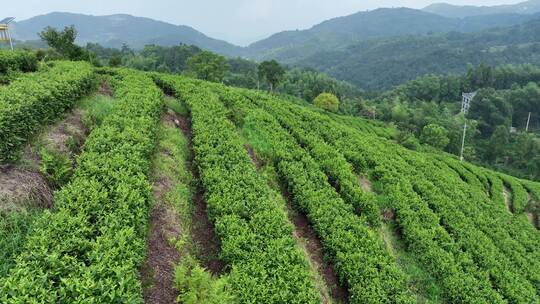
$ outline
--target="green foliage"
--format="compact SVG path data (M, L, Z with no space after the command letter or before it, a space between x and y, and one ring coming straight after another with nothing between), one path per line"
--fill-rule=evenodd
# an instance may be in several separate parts
M40 165L40 171L45 177L53 189L58 189L67 183L70 179L73 173L73 166L72 161L69 156L64 153L59 152L49 148L43 147L40 151L40 156L41 160Z
M422 143L427 144L439 149L443 149L449 144L448 131L443 127L439 125L435 124L429 124L424 127L421 134L420 139Z
M177 114L183 116L189 116L189 109L187 105L183 101L176 99L172 98L168 98L165 100L166 106Z
M420 147L420 143L419 141L413 134L409 132L404 131L399 133L396 139L397 142L403 146L409 149L414 150L418 150Z
M38 62L35 53L28 51L24 51L20 50L12 51L0 49L0 75L4 75L10 72L16 71L27 72L33 72L37 70Z
M204 51L200 53L191 57L187 61L188 73L192 74L197 78L203 80L214 82L222 82L229 68L225 57L218 55L208 51Z
M313 104L318 107L326 110L332 112L337 112L339 109L339 99L334 95L330 93L322 93L316 97L313 101Z
M144 259L146 248L145 240L151 196L151 187L147 175L150 169L150 157L154 150L157 128L163 104L162 93L148 76L134 71L120 70L115 83L115 96L117 100L114 110L99 127L94 130L87 139L78 160L73 179L55 195L55 208L53 212L45 212L36 219L34 227L8 276L0 279L0 303L18 303L26 301L53 303L93 302L104 303L143 303L139 269Z
M88 93L95 85L94 71L88 64L71 62L55 62L51 68L35 73L23 75L7 86L0 88L0 162L5 162L17 158L20 149L32 135L44 125L51 123L60 117L67 110L71 108L76 101Z
M180 303L191 304L205 303L214 304L220 304L235 303L232 297L226 289L227 287L227 282L225 278L214 279L210 273L200 266L195 261L189 260L183 262L175 268L175 285L179 291L180 294L177 299Z
M270 91L273 92L277 88L285 74L285 70L278 62L274 60L266 61L259 64L258 69L258 77L267 81L270 87Z
M469 161L483 164L507 173L531 179L539 179L538 162L540 118L536 110L540 105L540 90L536 82L540 81L540 68L530 65L503 65L495 67L481 65L477 67L470 66L468 72L462 75L428 75L409 82L368 101L368 105L375 108L377 118L395 123L401 131L411 133L417 137L421 137L423 128L430 124L438 124L448 131L449 144L443 150L456 155L460 154L464 119L460 111L461 93L477 90L477 95L472 102L470 110L467 115L468 123L465 151L465 158ZM529 133L524 133L530 112L531 116L529 123ZM513 126L518 132L511 132ZM374 117L368 113L363 116Z
M383 250L376 236L366 227L369 220L375 226L379 221L379 213L374 196L361 190L353 170L340 153L333 149L317 138L311 128L305 128L306 121L298 118L298 114L289 103L270 98L266 95L245 91L236 92L222 88L215 88L225 103L235 112L246 113L243 126L250 141L255 140L254 144L263 158L272 161L295 202L306 215L325 247L339 277L349 288L351 295L349 300L354 303L377 302L382 301L413 302L406 288L403 275L395 266L391 259ZM296 140L308 150L301 149ZM376 269L387 274L383 277ZM294 137L288 134L285 130L290 130ZM368 257L376 257L377 263ZM356 213L362 214L361 218Z
M346 82L337 80L323 73L310 69L302 69L296 68L286 72L278 92L280 92L298 97L310 102L322 93L331 93L342 100L347 97L352 98L359 96L362 92L354 86Z
M443 34L404 35L373 39L365 39L332 45L333 40L326 44L312 39L304 43L288 45L270 56L282 62L312 67L340 80L346 81L366 90L385 90L423 75L436 74L463 73L467 72L467 62L477 67L481 64L495 65L506 64L540 64L540 59L537 55L540 45L536 37L540 19L533 17L531 21L516 26L495 28L475 33L451 32ZM475 74L475 81L489 80L489 74ZM393 19L389 24L395 24Z
M41 39L45 42L57 53L59 57L54 59L82 60L86 60L90 61L90 54L83 48L75 44L75 40L77 36L77 31L73 25L65 27L62 31L58 31L58 30L49 26L44 29L39 35Z

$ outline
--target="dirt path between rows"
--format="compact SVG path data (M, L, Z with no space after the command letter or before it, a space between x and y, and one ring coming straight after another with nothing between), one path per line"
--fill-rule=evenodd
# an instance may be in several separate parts
M175 289L174 280L174 273L175 265L179 262L181 257L178 251L170 241L181 237L180 224L180 220L173 207L169 206L166 201L166 196L172 187L172 182L168 176L164 175L157 175L153 187L153 192L155 200L155 204L152 211L150 221L150 228L148 238L148 254L145 262L141 269L141 275L143 283L143 297L146 304L159 304L174 303L179 292ZM174 126L174 115L168 113L163 116L161 123L170 126ZM164 150L158 152L165 157L172 157Z
M513 214L512 197L512 193L508 186L504 184L503 185L503 200L504 198L506 208L509 213Z
M294 227L293 235L300 247L304 249L308 256L310 264L323 280L325 286L318 286L321 294L322 303L346 303L348 298L348 293L347 289L341 286L338 279L333 266L324 260L324 253L322 244L310 224L306 216L302 213L294 209L292 199L289 192L283 188L282 194L287 204L287 208L290 221L293 223Z
M312 275L314 278L315 284L320 293L322 303L346 303L348 298L348 291L340 285L334 269L332 265L325 262L323 247L318 237L312 228L306 216L294 208L294 204L291 196L284 185L280 185L280 190L285 203L286 210L290 221L294 225L293 237L298 245L305 254L310 266ZM263 164L258 158L254 150L248 143L243 146L251 159L258 172L262 169Z
M245 144L244 147L248 153L251 159L257 170L259 172L262 166L261 161L260 162L255 153L255 152L251 146L247 144Z

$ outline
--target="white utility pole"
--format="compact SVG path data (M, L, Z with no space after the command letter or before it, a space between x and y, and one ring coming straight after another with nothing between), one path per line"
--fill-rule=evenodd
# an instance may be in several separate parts
M529 112L526 126L526 130L524 131L528 132L530 121L531 116L531 112Z
M466 116L470 108L470 104L473 99L476 95L476 91L472 93L463 93L462 96L462 102L461 111L464 115L464 126L463 130L462 143L460 155L460 161L464 161L464 155L463 157L464 151L465 142L467 127L467 120Z

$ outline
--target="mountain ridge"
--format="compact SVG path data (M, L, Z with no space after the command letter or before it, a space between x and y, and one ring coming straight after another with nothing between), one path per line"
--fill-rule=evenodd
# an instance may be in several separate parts
M314 46L330 49L337 48L366 39L406 35L420 35L453 31L472 32L499 26L510 26L528 21L531 17L527 15L511 14L503 14L488 16L479 16L460 19L446 17L420 10L401 7L403 8L382 8L370 11L361 11L350 15L333 18L317 24L305 30L282 31L255 42L246 47L237 46L226 41L212 38L187 25L177 25L145 17L140 17L127 14L93 15L59 12L54 12L33 17L14 24L14 37L19 40L39 40L38 34L45 26L60 28L74 24L79 32L77 43L96 42L108 47L121 47L124 43L137 49L149 44L167 46L178 45L179 43L192 44L228 56L240 56L258 60L283 57L279 55L284 52L295 52L301 55L306 51L312 51Z
M90 42L95 42L110 47L121 47L124 42L134 48L141 48L147 44L159 44L165 46L179 45L179 43L192 44L209 50L227 55L233 55L240 52L241 48L225 41L211 38L189 26L183 25L177 25L145 17L140 17L127 14L118 14L98 16L63 12L54 12L37 16L14 23L14 38L21 40L32 40L39 39L38 34L44 27L49 26L60 28L74 24L79 33L77 42L83 44Z
M490 15L504 13L527 14L534 14L540 12L540 0L530 0L528 1L522 2L515 4L507 4L491 6L455 5L443 2L429 5L421 10L447 17L459 18L484 15Z

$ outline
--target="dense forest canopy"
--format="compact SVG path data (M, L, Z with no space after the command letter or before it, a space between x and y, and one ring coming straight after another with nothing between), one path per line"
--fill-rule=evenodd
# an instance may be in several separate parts
M382 120L395 123L402 132L398 139L403 144L413 149L419 149L417 137L423 143L431 144L423 139L432 130L426 126L435 125L443 129L439 136L449 140L445 145L430 145L456 155L460 155L464 118L461 112L461 93L466 92L478 92L466 117L469 121L465 151L466 158L514 174L533 179L540 179L540 102L540 68L532 65L505 65L494 67L481 65L477 67L470 66L465 74L457 75L427 75L408 82L369 100L356 103L356 113L370 118L371 114L366 115L365 107L375 109L376 117Z

